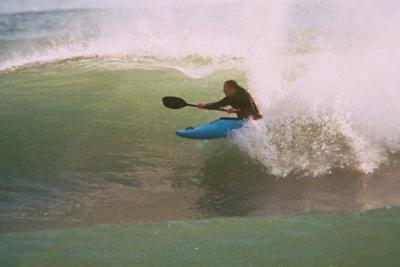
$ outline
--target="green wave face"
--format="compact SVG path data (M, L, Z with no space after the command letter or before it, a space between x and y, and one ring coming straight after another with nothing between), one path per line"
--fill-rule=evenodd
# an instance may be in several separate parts
M124 212L117 215L122 221L134 219L170 219L203 216L198 206L210 207L206 202L202 205L195 203L200 197L202 178L216 172L222 174L224 169L209 170L208 164L215 164L211 158L217 157L221 166L240 155L232 164L236 164L246 156L228 142L218 140L213 144L183 140L174 135L176 130L214 119L225 114L188 108L177 111L167 109L162 105L161 98L166 95L176 95L185 98L188 102L211 101L220 97L222 82L232 76L244 78L244 74L237 71L219 72L202 79L192 79L173 69L144 70L132 68L119 69L99 68L95 58L90 63L78 61L43 65L0 74L1 88L1 107L0 119L3 129L0 135L2 151L0 158L0 168L2 172L1 186L4 190L1 203L2 213L9 215L1 218L1 223L12 229L23 227L27 221L40 227L54 225L56 221L62 220L69 224L88 220L94 223L114 221L113 209L115 205L131 209L131 214ZM93 209L99 208L104 204L108 207L99 220L85 214ZM169 210L177 205L175 214ZM148 215L142 211L149 208Z
M212 101L221 97L223 81L233 77L246 84L245 73L237 70L218 71L202 78L193 79L174 69L149 66L145 69L96 58L77 59L38 65L1 73L0 120L2 124L0 166L2 177L0 184L2 190L0 207L3 215L0 222L4 231L48 228L91 224L153 220L169 220L223 216L250 216L283 213L318 211L350 211L397 205L396 174L398 167L394 161L389 168L367 175L344 168L315 178L299 173L280 178L270 174L270 170L249 156L249 150L241 151L233 139L209 141L189 141L176 136L174 131L212 120L225 114L212 111L202 111L192 108L169 110L162 105L161 98L167 95L177 95L192 103ZM319 133L327 127L315 125L308 127L295 122L291 127L297 142L280 147L287 125L280 125L270 133L283 153L296 155L301 147L307 152L307 135L325 136Z

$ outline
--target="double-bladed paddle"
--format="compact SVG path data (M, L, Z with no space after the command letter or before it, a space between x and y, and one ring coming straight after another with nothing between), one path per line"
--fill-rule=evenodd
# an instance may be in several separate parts
M163 97L162 100L163 104L168 108L173 109L180 109L188 106L191 107L197 107L196 105L187 103L186 101L181 98L172 96L166 96L168 97ZM217 108L219 109L211 109L220 111L227 112L228 110L221 108Z

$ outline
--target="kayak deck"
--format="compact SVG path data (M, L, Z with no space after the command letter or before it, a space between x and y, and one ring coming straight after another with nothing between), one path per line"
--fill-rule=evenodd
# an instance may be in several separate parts
M195 127L189 127L184 130L180 130L176 131L176 134L181 137L193 139L209 139L224 138L228 136L233 130L238 129L244 126L245 121L240 119L234 118L218 118L220 119Z

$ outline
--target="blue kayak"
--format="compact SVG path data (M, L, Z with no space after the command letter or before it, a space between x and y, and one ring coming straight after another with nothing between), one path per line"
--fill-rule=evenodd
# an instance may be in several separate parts
M207 139L224 138L228 136L233 130L238 129L244 126L245 121L240 119L234 118L220 118L220 119L204 124L194 128L190 127L185 130L180 130L176 131L176 134L181 137L195 139Z

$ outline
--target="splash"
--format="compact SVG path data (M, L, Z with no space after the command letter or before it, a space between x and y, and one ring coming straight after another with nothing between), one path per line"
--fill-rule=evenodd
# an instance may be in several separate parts
M283 176L293 173L317 176L329 172L335 168L349 168L368 173L376 169L400 148L400 118L398 111L400 107L400 79L396 73L400 63L399 39L394 26L400 21L392 10L400 7L388 1L373 4L367 1L326 2L305 1L297 5L292 2L267 7L275 13L274 24L267 20L259 20L257 36L262 39L248 59L250 83L259 102L264 108L264 121L252 122L233 138L236 143L276 175ZM312 53L294 53L289 49L296 46L290 38L282 38L282 34L289 36L288 30L293 14L300 14L318 17L318 24L313 27L296 28L300 36L307 39L301 51L312 51ZM266 52L262 53L264 46Z

